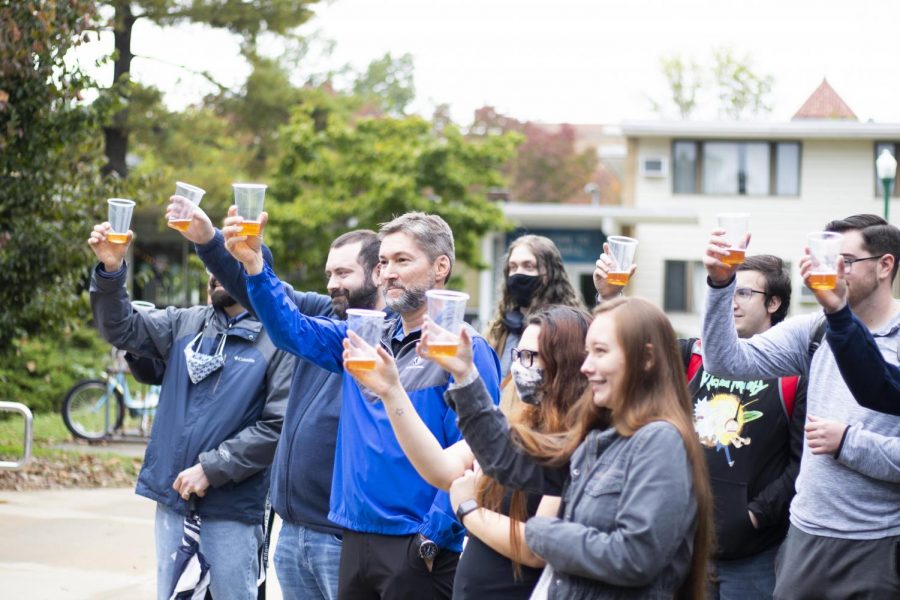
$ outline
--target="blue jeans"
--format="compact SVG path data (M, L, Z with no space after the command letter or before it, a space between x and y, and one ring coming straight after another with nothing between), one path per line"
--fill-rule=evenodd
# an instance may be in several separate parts
M775 586L775 558L778 551L778 546L747 558L734 560L718 560L714 562L718 584L717 594L713 595L713 599L724 600L772 600Z
M215 600L255 600L257 596L257 580L259 568L258 551L263 542L263 524L252 525L238 521L206 518L202 520L200 535L200 551L205 557L210 566L210 590ZM159 600L166 600L169 596L173 573L173 555L181 544L184 517L157 502L155 528L157 567L157 596Z
M333 600L337 598L338 576L342 545L340 537L330 533L319 532L299 525L283 522L274 556L274 562L279 584L286 600L299 600L312 599Z

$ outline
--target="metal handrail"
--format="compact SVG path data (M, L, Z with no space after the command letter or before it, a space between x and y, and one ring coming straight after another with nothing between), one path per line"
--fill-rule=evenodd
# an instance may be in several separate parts
M32 453L33 415L29 408L23 404L16 402L0 401L0 411L18 412L24 416L24 450L23 457L18 461L0 461L0 470L17 470L23 468L31 458Z

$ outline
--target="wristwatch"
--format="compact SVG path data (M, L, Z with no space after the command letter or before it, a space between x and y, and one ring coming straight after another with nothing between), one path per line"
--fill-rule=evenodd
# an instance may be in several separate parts
M462 523L464 517L480 507L475 499L469 499L460 503L458 507L456 512L456 516L459 522Z
M433 560L437 555L439 551L439 548L435 542L426 538L421 534L417 534L418 554L419 558L426 560Z

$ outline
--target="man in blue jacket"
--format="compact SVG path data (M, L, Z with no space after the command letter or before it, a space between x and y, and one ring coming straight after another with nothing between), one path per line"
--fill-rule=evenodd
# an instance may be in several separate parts
M197 496L196 510L202 519L200 549L210 563L210 589L216 600L256 598L268 473L282 425L294 358L275 347L259 322L231 297L212 276L209 282L211 305L134 311L125 288L127 270L123 261L130 243L116 245L108 240L109 223L95 226L88 243L99 260L91 279L91 301L95 322L107 342L136 355L166 361L158 408L135 492L157 502L155 528L157 563L157 594L160 599L169 598L173 577L173 556L181 543L184 520L192 494Z
M273 462L270 495L273 507L283 522L274 556L274 562L282 593L287 600L332 600L337 597L338 575L342 544L342 529L328 520L335 451L341 402L341 375L321 368L309 361L296 359L284 425ZM285 284L287 293L301 312L308 315L345 319L347 308L383 309L384 304L373 278L378 261L379 240L375 231L355 230L339 236L331 245L325 267L328 295L293 291ZM196 207L191 225L182 235L196 244L197 253L211 273L220 280L228 291L243 304L250 307L243 267L225 249L222 233L216 230L206 214ZM181 200L173 197L173 204Z
M464 531L452 512L447 494L425 483L408 460L392 431L383 403L361 388L343 368L342 353L347 323L323 318L310 318L301 313L271 269L265 267L259 251L260 239L240 235L240 217L231 217L223 229L226 246L248 272L248 291L255 311L274 334L275 344L328 370L343 374L342 405L329 519L345 529L339 577L340 598L431 599L435 597L449 598ZM442 399L451 377L434 363L419 360L415 350L426 310L425 291L446 286L455 257L452 231L439 216L410 212L380 227L380 275L385 304L400 317L386 321L381 344L395 356L403 384L426 425L445 448L462 438L456 426L456 416ZM496 403L499 392L499 362L489 345L473 331L475 364Z

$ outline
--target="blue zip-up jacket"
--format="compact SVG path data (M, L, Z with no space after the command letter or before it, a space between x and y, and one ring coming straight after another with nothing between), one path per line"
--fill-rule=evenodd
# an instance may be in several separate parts
M341 375L325 370L306 360L296 359L293 372L282 434L277 445L271 473L270 500L275 511L284 521L325 533L340 534L342 529L328 520L336 441L341 404ZM244 269L226 250L221 232L217 230L213 239L206 244L196 246L197 253L208 269L241 305L250 308ZM311 316L334 316L331 298L322 294L294 292L286 285L286 292L301 312Z
M367 390L363 390L343 368L342 353L347 323L321 317L309 318L300 312L270 268L266 266L261 274L247 277L248 290L254 309L264 323L269 323L274 344L330 371L343 374L342 405L329 517L334 523L353 531L386 535L405 535L420 533L443 548L460 551L464 529L455 518L447 494L424 481L406 457L393 432L383 404ZM414 332L401 339L399 318L385 322L382 344L395 357L403 386L426 425L443 447L448 447L461 439L454 413L442 399L451 377L433 362L419 359L415 348L420 332ZM499 396L499 361L487 342L470 329L473 337L475 364L496 404Z
M126 267L109 274L98 265L91 279L91 302L95 321L103 337L113 345L137 355L165 360L166 366L159 402L135 493L156 501L181 514L187 514L187 504L172 487L179 472L200 463L211 486L197 504L199 516L255 523L262 523L268 482L268 471L281 430L294 357L276 348L258 320L249 316L229 324L228 315L210 306L141 311L133 310L125 289ZM202 331L201 351L213 354L222 336L227 336L224 347L225 365L196 384L190 382L183 349Z

